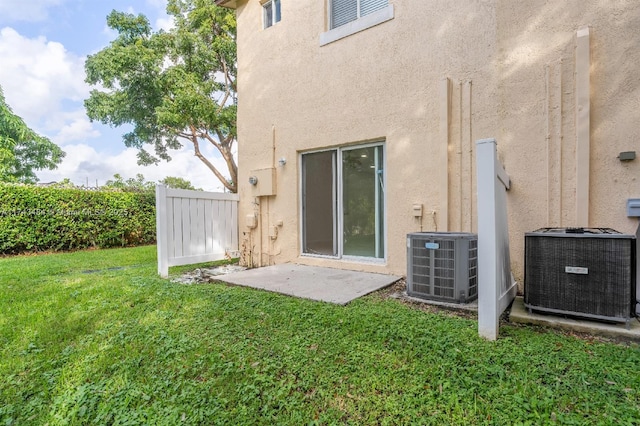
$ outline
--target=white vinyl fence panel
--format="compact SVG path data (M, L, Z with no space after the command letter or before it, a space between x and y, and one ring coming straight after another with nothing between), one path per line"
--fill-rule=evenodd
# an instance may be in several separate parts
M158 273L164 277L168 277L168 267L173 266L220 260L238 250L238 194L232 194L172 189L162 185L157 185L156 190L157 249L158 255Z
M509 239L507 217L507 197L506 192L510 187L510 179L497 157L496 139L483 139L476 142L477 150L476 158L477 164L478 236L478 327L479 335L490 340L496 340L498 335L499 318L502 313L514 299L517 291L516 283L511 273L510 266Z

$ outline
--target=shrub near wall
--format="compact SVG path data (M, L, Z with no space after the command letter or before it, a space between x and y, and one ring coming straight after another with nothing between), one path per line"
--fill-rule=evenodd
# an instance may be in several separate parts
M155 242L155 193L118 192L110 190L92 191L21 185L0 184L0 254L15 254L34 251L69 250L94 247L103 248L150 244Z

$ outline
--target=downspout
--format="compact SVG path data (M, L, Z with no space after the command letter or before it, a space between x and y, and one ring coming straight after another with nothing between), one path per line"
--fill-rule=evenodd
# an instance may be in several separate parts
M449 178L449 152L450 134L451 112L452 83L449 78L443 78L440 88L440 125L439 158L443 167L440 168L439 180L441 189L439 203L440 210L438 220L436 223L436 230L449 231L449 191L450 187ZM420 230L422 231L422 218L421 216Z
M463 161L463 122L463 84L461 80L458 84L459 91L458 95L459 107L459 120L458 155L459 177L458 175L459 203L459 214L458 231L463 231Z
M576 75L575 79L576 91L575 117L576 121L576 227L589 227L589 198L590 156L590 31L588 26L577 30L575 67Z
M466 83L467 89L467 99L469 130L468 136L469 154L469 212L470 210L469 219L469 225L468 232L473 232L473 220L474 216L473 205L473 193L474 195L473 187L474 177L473 168L474 163L473 160L473 147L472 108L472 81L468 80Z
M557 127L558 149L557 159L558 175L558 195L559 199L558 204L558 213L557 222L558 226L562 226L562 211L563 207L562 184L562 160L563 138L563 128L562 130L563 122L563 100L562 83L563 61L561 57L559 64L559 73L557 97L558 106L559 110Z
M550 67L548 63L545 67L545 88L546 98L545 105L546 127L545 137L546 145L546 174L547 186L546 197L547 219L547 226L550 226L551 222L551 205L550 207L551 199L551 152L550 141L551 137L550 132L551 125L550 124L551 119L550 114Z

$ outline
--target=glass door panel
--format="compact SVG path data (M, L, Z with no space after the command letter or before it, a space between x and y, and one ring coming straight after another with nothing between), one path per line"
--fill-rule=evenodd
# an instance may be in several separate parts
M337 256L335 215L336 207L336 188L335 184L336 178L336 151L331 151L306 154L302 155L303 219L303 253Z
M382 146L372 146L361 148L342 150L342 250L344 255L352 256L384 258L383 221L384 190Z

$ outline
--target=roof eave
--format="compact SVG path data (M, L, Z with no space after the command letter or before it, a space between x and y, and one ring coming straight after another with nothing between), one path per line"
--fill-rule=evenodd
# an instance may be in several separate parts
M236 0L215 0L216 5L223 7L227 7L233 9L235 9L237 5L236 2Z

